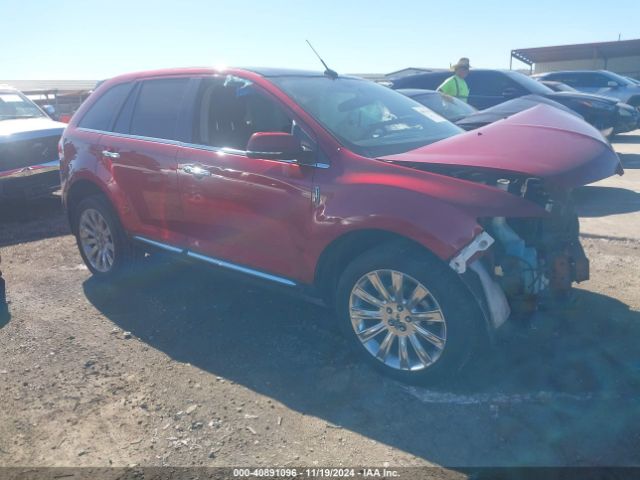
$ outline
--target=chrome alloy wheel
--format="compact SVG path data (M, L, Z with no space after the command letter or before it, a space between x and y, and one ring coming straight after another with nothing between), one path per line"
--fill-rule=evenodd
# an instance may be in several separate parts
M111 270L114 262L115 254L115 245L112 233L108 224L101 213L95 209L87 209L82 212L79 222L79 240L84 253L93 268L100 272L106 273Z
M446 345L446 322L440 306L428 289L414 278L399 271L384 269L367 273L357 281L350 295L349 307L352 326L359 340L369 353L387 366L398 370L417 371L430 367L441 355Z

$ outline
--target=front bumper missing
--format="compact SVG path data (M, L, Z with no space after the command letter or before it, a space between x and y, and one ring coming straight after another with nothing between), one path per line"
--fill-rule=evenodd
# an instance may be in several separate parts
M468 266L476 273L480 282L485 299L491 326L496 329L503 325L509 317L511 313L510 307L504 291L500 286L491 276L480 260L476 260Z
M459 274L465 273L468 261L480 252L485 251L494 243L494 239L486 232L484 231L477 236L454 257L449 262L450 267Z
M479 281L479 288L472 288L472 291L478 299L480 305L492 328L496 329L503 325L509 317L511 313L510 307L504 292L500 286L491 276L480 260L475 258L479 253L485 251L494 243L494 238L484 231L477 236L454 257L449 262L450 267L459 274L462 275L467 271L467 266L475 273ZM481 301L479 296L483 296Z

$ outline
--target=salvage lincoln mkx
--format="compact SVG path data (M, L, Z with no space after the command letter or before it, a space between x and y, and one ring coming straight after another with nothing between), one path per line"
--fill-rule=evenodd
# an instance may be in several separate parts
M406 381L434 380L455 372L516 311L534 307L540 299L568 291L573 281L587 280L590 269L578 239L578 220L571 204L571 189L622 172L619 159L600 134L579 118L544 104L477 130L466 133L422 105L390 89L357 78L319 73L269 69L178 69L125 75L104 82L73 117L60 142L63 199L82 257L95 276L108 281L143 260L144 254L160 250L315 296L336 308L338 324L364 358L388 373Z

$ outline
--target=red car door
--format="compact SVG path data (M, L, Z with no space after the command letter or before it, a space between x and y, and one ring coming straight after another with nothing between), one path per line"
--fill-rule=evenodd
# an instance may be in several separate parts
M213 263L224 262L225 266L238 269L246 267L259 276L261 272L291 279L298 278L304 261L303 253L312 210L311 196L313 167L262 159L248 158L244 152L249 136L257 131L292 131L293 122L276 101L247 82L210 78L203 80L196 101L196 119L193 143L180 147L178 179L182 198L184 226L191 255Z
M182 101L189 82L189 78L165 78L142 81L136 93L125 105L114 127L115 132L104 134L101 140L101 152L103 159L114 181L112 185L119 190L117 197L124 203L119 206L124 225L127 230L142 237L175 245L184 245L185 236L181 229L182 211L177 179L178 123L183 106Z

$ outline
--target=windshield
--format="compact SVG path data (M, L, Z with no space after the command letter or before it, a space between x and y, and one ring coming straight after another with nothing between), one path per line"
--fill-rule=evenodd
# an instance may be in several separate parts
M18 92L10 91L0 92L0 120L20 118L25 118L44 117L44 114L35 104Z
M270 79L342 143L357 154L373 158L379 156L406 152L460 133L461 129L417 102L393 90L369 81L353 78L344 78L284 76Z
M517 82L531 93L542 95L547 95L554 92L553 90L539 82L526 75L519 72L507 71L505 73L512 79Z
M437 93L426 93L424 94L415 95L410 98L412 98L450 121L454 122L476 112L476 109L468 104L456 98Z

